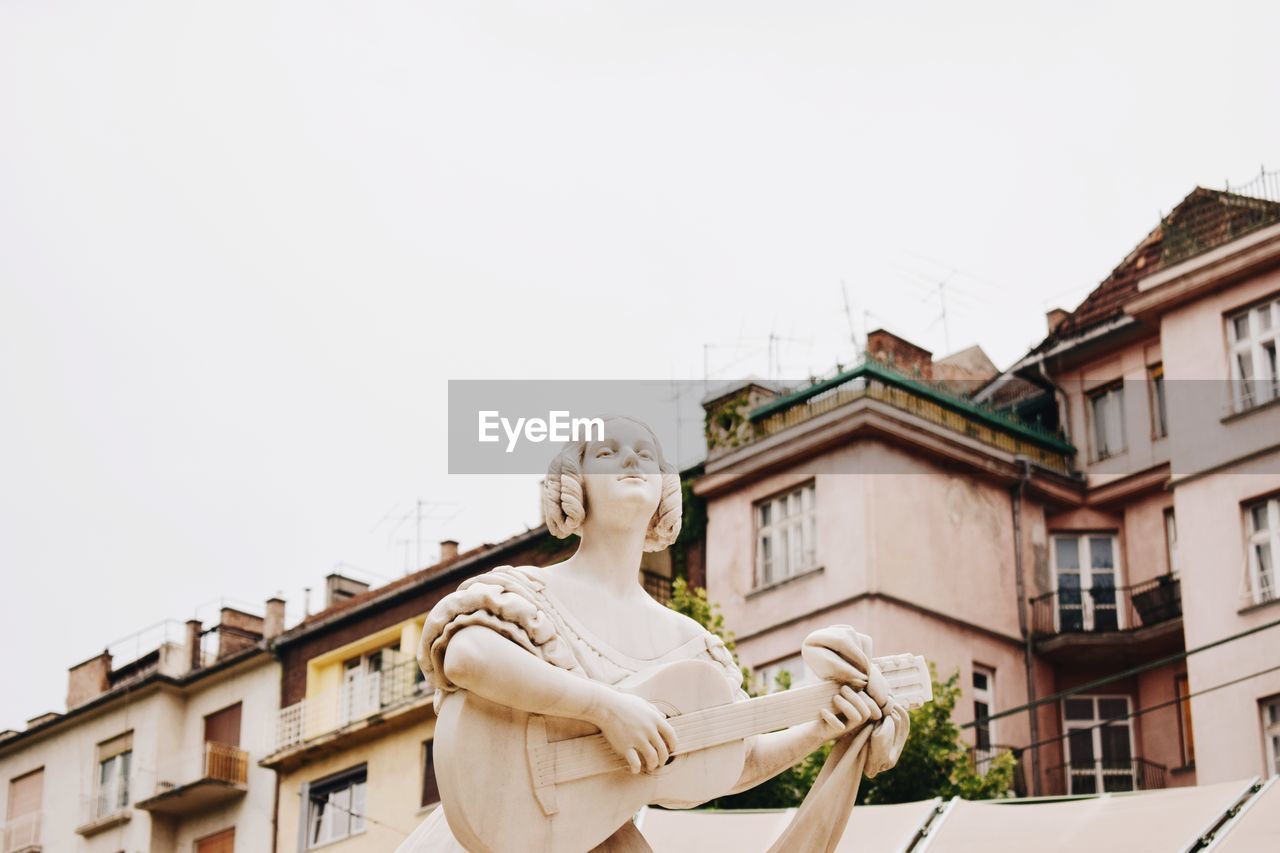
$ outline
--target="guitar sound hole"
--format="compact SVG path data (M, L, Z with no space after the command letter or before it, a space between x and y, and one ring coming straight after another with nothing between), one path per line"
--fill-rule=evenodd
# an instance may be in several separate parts
M665 763L664 762L664 766L668 766L676 760L677 756L673 755L669 755L669 756Z

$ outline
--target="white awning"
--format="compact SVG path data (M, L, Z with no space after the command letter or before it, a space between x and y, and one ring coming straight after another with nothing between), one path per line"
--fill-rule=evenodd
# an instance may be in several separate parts
M701 853L724 850L751 852L764 851L779 837L794 815L795 809L750 811L675 811L647 808L637 817L637 824L655 853L694 851ZM868 853L874 851L905 851L941 803L939 799L886 806L859 806L854 809L847 827L836 853Z
M1214 853L1273 853L1280 850L1280 780L1273 778L1254 798L1247 802L1236 820L1222 832L1217 846L1211 848Z
M1199 838L1213 828L1241 798L1250 792L1253 780L1203 786L1055 801L953 801L932 828L925 844L918 849L932 853L988 853L993 850L1034 850L1045 853L1132 853L1136 850L1181 851L1191 848Z

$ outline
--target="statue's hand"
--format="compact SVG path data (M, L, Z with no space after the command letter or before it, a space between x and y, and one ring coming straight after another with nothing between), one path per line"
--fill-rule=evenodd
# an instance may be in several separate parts
M859 691L868 687L870 673L873 668L869 656L870 640L847 625L836 625L815 631L807 636L802 646L802 656L809 669L820 678L848 685Z
M653 772L665 765L671 752L676 748L676 735L674 729L663 714L647 700L602 685L591 721L597 725L613 749L626 760L632 773Z
M819 715L819 722L827 739L836 738L856 729L865 723L881 719L883 713L878 705L863 691L856 691L845 683L834 696L831 707L822 709Z

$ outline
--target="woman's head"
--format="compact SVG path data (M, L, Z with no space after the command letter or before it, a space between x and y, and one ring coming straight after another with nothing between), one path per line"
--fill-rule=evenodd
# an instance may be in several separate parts
M626 417L606 417L603 439L569 442L551 462L543 489L543 509L549 531L560 539L581 531L590 512L592 520L591 526L628 525L647 521L644 551L658 551L670 545L679 533L682 511L679 474L664 458L657 437L647 425Z

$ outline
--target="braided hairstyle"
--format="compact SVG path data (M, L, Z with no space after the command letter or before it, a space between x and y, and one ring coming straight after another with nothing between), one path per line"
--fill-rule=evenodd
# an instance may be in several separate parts
M586 440L569 442L551 461L543 486L542 509L549 531L558 538L564 538L579 531L586 516L586 506L582 466L587 444ZM680 478L676 468L664 458L657 436L649 426L633 418L625 417L649 431L655 445L662 477L662 490L659 504L647 527L643 551L661 551L673 543L680 532L682 519L682 498ZM624 416L607 416L604 421L622 419Z

